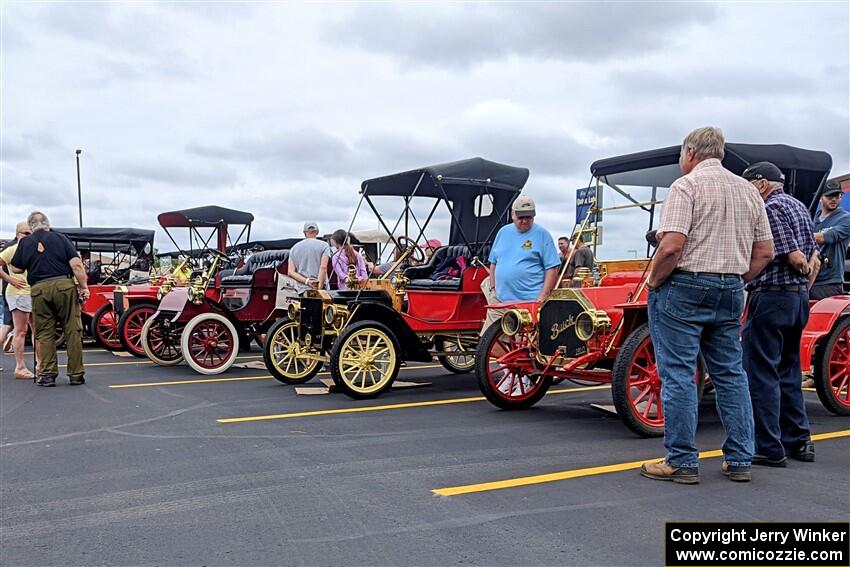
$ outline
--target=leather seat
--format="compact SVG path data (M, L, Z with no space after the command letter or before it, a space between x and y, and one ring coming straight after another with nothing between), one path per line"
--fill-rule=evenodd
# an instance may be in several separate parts
M433 280L429 278L447 258L462 256L466 259L468 267L472 265L472 256L469 248L465 245L452 245L439 248L432 256L427 264L408 268L404 271L404 275L411 280L406 289L419 290L437 290L441 291L452 290L460 290L462 282L460 278L450 278L438 280ZM478 257L481 262L485 263L491 247L488 243L482 247ZM478 245L472 248L478 249Z
M289 254L289 250L271 250L253 254L245 263L243 266L237 269L231 275L225 275L221 277L221 283L222 287L250 287L257 271L264 269L276 269L283 263L288 261Z
M422 279L411 280L405 289L412 290L456 291L461 289L462 278L448 278L440 280Z

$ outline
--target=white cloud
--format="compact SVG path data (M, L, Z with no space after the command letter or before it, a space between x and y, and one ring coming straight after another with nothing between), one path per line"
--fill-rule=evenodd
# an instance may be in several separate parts
M541 222L557 234L572 228L574 189L587 183L592 160L677 143L692 127L708 124L721 125L732 142L792 144L831 152L837 173L850 171L850 105L847 4L733 3L501 3L497 4L93 3L2 4L2 55L0 145L0 231L7 236L18 219L34 208L44 208L57 224L77 223L74 149L81 148L84 219L91 225L155 226L157 212L211 203L254 212L257 237L297 236L305 216L331 228L349 225L362 179L475 155L532 169L527 189L542 206ZM605 239L612 255L624 255L643 236L643 218L606 219ZM364 217L360 226L376 227L374 219Z

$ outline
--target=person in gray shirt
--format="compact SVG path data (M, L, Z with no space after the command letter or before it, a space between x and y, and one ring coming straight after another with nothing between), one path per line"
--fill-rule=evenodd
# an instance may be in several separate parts
M820 247L820 257L827 260L818 273L813 285L810 290L810 299L817 300L844 294L843 286L845 269L845 259L850 239L850 213L840 207L840 202L843 195L843 191L838 183L833 181L828 184L821 198L821 210L818 216L814 219L815 241Z
M572 277L576 269L580 267L585 267L592 270L594 266L594 256L592 250L586 246L585 242L581 239L581 235L576 235L575 238L573 256L568 266L567 273L567 277Z
M298 293L311 289L325 289L327 278L327 262L331 255L330 247L327 242L318 239L319 229L316 222L305 222L303 230L305 238L292 247L289 254L288 269L288 274L296 283L296 289Z

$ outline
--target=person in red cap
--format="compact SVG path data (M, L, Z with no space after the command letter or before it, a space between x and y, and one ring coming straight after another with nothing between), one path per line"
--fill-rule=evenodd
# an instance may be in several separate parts
M429 239L420 246L425 254L425 259L422 264L427 264L433 255L442 245L440 240L436 239Z

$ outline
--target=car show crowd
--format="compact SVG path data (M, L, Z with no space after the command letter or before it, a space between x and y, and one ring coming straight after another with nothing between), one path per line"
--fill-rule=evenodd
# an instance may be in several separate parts
M815 457L802 390L800 339L809 318L810 302L843 294L845 256L850 238L850 214L839 206L842 188L828 183L820 193L820 208L813 218L804 204L784 191L786 178L778 165L765 161L750 164L739 176L723 167L725 140L719 128L707 127L693 130L681 144L679 160L682 175L669 187L655 239L656 249L646 278L648 322L662 387L665 459L642 466L643 477L683 484L699 483L699 460L696 439L700 364L704 364L715 392L717 409L726 433L721 471L733 481L748 482L752 477L751 466L787 467L789 458L811 463ZM56 337L61 328L68 351L67 374L72 385L85 384L80 306L89 296L86 270L79 252L65 235L51 230L47 215L37 211L16 226L15 239L0 252L0 277L5 288L1 343L14 351L16 379L33 379L38 386L55 386L57 376ZM504 303L544 302L559 285L570 286L595 268L595 259L581 232L555 240L548 230L535 222L538 207L531 197L520 194L510 204L510 222L497 229L486 257L487 276L479 286L489 306L481 328L482 333L505 315ZM431 257L444 246L438 239L428 239L422 244L418 263L400 243L390 262L369 261L353 245L352 233L340 228L322 240L318 222L306 221L302 239L289 248L279 279L297 295L315 291L361 289L370 278L380 278L396 269L396 264L433 266L432 280L457 278L467 267L467 255L447 256L435 264ZM34 330L36 360L35 374L26 367L24 344L28 329ZM175 271L175 279L185 285L193 275L185 262Z

